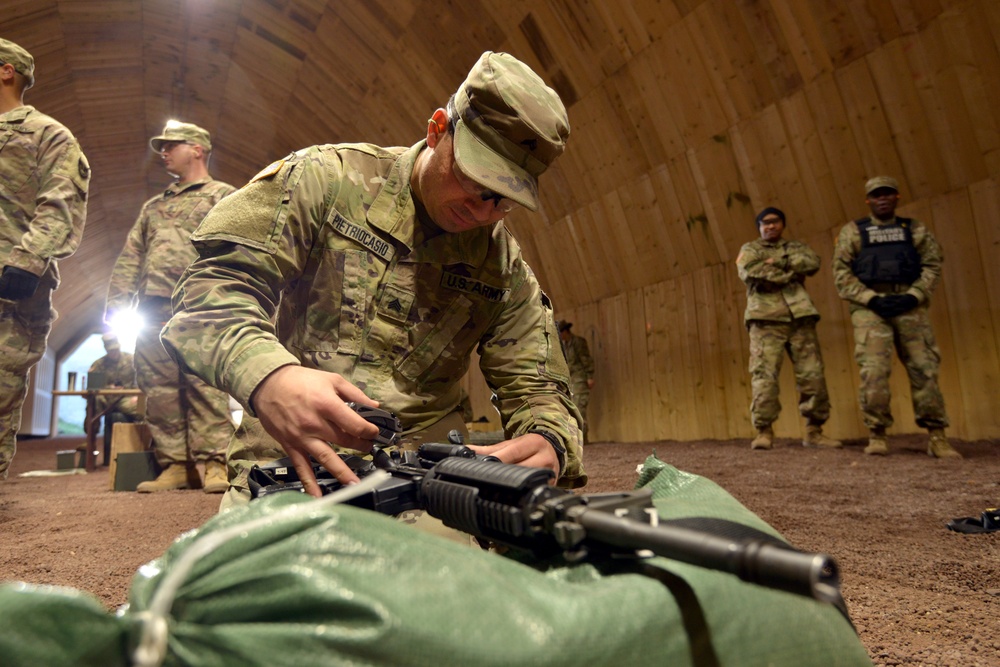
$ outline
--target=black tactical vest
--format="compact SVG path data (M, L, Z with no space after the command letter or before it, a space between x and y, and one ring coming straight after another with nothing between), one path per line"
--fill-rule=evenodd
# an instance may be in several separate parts
M909 285L918 279L921 273L921 259L913 243L910 218L897 217L894 224L884 225L874 225L869 216L855 221L861 235L861 249L852 264L853 273L867 286L879 283L888 283Z

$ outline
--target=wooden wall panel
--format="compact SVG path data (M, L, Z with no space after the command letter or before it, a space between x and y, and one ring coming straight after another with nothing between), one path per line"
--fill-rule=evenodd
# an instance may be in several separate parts
M986 273L979 259L980 242L968 191L962 190L933 198L932 205L935 228L946 257L943 273L943 288L947 296L953 346L961 372L959 379L962 392L950 392L950 413L961 411L968 423L976 424L989 437L1000 437L1000 413L991 399L1000 385L1000 339L989 308L989 296L985 286ZM995 254L989 264L996 264Z
M601 352L594 424L602 439L749 437L747 340L742 318L745 294L732 265L740 245L754 236L753 215L767 204L786 210L790 236L807 240L822 255L824 267L808 286L823 315L819 328L834 408L829 430L836 437L862 437L848 308L835 293L828 267L836 234L844 223L865 213L863 182L879 172L899 177L906 211L932 224L946 250L945 276L931 311L943 358L941 380L958 437L995 436L997 413L983 397L1000 376L1000 275L997 268L1000 159L1000 4L992 0L589 0L470 0L458 4L423 0L247 0L237 3L199 3L176 0L14 0L5 6L4 35L32 47L41 80L27 99L76 131L94 167L90 222L79 256L66 262L52 343L58 350L98 323L108 273L141 201L170 182L145 142L172 115L208 126L216 145L212 172L237 185L279 156L313 143L361 140L408 146L420 138L429 113L446 100L484 49L509 51L533 67L566 101L573 130L567 152L542 178L542 211L513 213L509 222L559 314L569 313ZM891 378L897 433L914 429L907 381L898 363ZM789 367L783 373L781 434L801 434Z

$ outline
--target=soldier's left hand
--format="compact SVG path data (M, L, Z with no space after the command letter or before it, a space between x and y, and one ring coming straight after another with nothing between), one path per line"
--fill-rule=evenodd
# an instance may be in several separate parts
M475 445L468 445L477 454L494 456L506 463L533 467L546 468L552 470L557 478L560 472L558 457L551 444L541 435L534 433L530 433L489 446ZM550 483L555 484L555 477Z

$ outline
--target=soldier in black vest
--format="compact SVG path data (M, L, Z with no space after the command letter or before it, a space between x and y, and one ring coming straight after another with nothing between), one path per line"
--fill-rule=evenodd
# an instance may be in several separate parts
M893 348L907 370L917 424L929 432L928 454L938 458L962 458L951 446L944 433L948 420L938 381L940 354L933 335L928 313L929 299L939 279L943 259L940 246L927 228L920 221L894 215L899 199L898 182L890 176L876 176L865 185L866 201L873 215L847 223L838 236L833 263L834 279L839 295L849 303L855 339L855 356L860 369L860 403L864 421L871 432L865 454L887 455L886 429L892 425L889 385Z

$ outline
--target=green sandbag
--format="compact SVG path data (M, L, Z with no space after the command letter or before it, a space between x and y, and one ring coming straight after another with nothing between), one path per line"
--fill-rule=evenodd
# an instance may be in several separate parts
M234 665L511 665L796 665L871 665L849 622L835 608L809 599L744 583L731 575L657 558L665 581L634 574L608 574L588 564L545 567L470 548L413 529L390 518L353 507L325 505L296 493L275 494L216 517L177 540L162 557L143 567L133 580L129 606L116 617L95 615L92 600L59 593L76 604L53 603L36 607L52 617L47 623L50 643L70 633L80 646L74 660L33 658L17 637L39 644L42 631L9 633L0 640L0 663L7 665L126 665L122 654L109 655L114 646L132 652L150 627L164 632L162 664L199 666ZM658 511L663 518L715 515L777 534L713 482L681 472L650 456L639 481L653 488ZM32 624L21 612L28 589L15 593L0 588L0 623ZM145 623L156 598L169 588L168 578L180 578L165 623ZM203 541L230 531L235 538L208 549ZM186 574L179 564L188 552L198 557ZM77 629L83 622L97 630L93 639ZM53 591L34 591L34 597L53 599ZM150 665L161 659L153 649Z

